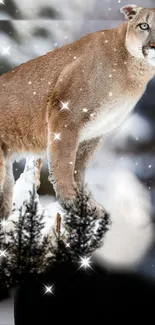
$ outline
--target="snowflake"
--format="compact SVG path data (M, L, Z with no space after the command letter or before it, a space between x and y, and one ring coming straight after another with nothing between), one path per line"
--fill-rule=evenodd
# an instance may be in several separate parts
M88 112L88 109L87 108L83 108L83 112Z

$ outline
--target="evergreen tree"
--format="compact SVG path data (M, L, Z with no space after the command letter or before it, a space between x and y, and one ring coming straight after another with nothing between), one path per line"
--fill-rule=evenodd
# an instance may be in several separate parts
M82 191L78 191L77 198L75 203L72 207L64 206L66 212L63 218L63 226L65 230L64 234L61 234L61 226L62 222L61 218L59 214L57 214L57 218L55 236L55 240L52 239L49 244L50 248L47 244L48 250L46 265L53 263L71 262L75 262L79 261L79 258L89 258L95 250L103 244L103 240L105 235L109 228L111 222L108 214L105 213L104 217L99 217L95 208L91 209L88 203L89 195Z
M1 220L0 225L0 299L4 298L8 296L8 290L10 286L10 284L11 278L10 280L11 270L9 256L9 251L7 243L6 245L5 221L6 220Z
M9 233L10 241L11 245L10 250L12 261L12 274L13 278L12 279L13 283L18 283L22 279L28 278L31 274L36 275L39 273L42 267L42 263L44 248L41 242L41 238L42 236L41 231L44 227L43 218L43 214L40 214L38 210L38 198L37 200L35 186L30 194L30 200L24 203L23 207L20 209L19 218L18 220L13 222L14 224L14 229Z
M17 284L22 280L26 279L32 275L38 276L55 264L59 264L65 262L73 263L78 262L82 259L86 258L90 258L93 252L102 245L104 236L109 228L110 221L109 216L105 213L104 217L98 217L96 209L91 209L88 203L89 197L84 191L78 192L76 201L74 205L69 207L68 206L64 207L65 211L66 211L62 221L61 215L57 213L55 226L50 234L42 239L42 230L44 226L44 215L39 212L38 200L35 187L31 193L29 201L25 202L23 206L20 210L18 220L12 222L14 225L13 230L6 234L0 222L0 269L1 297L5 295L5 290ZM5 238L7 235L7 246ZM63 233L62 230L62 222L63 224Z

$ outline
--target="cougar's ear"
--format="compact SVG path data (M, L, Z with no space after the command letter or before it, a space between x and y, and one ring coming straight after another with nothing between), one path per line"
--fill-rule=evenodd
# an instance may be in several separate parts
M123 6L120 10L121 13L123 13L126 19L129 20L133 19L136 15L142 8L143 7L139 7L135 5L125 5L127 6Z

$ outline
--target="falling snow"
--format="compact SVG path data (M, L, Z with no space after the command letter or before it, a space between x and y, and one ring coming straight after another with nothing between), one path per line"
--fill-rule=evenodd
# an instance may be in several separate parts
M83 112L88 112L88 109L87 108L83 108Z

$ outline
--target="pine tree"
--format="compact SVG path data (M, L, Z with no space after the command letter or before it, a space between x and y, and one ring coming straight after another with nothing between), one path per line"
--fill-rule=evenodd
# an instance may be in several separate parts
M7 243L6 245L5 235L6 237L5 228L5 220L2 220L0 223L0 300L8 296L10 284L10 279L11 271L9 257L9 251Z
M40 214L38 210L38 198L37 200L35 186L30 194L30 200L25 202L22 208L20 209L19 218L18 220L13 222L14 224L14 230L9 233L10 241L11 245L10 250L12 261L12 278L13 276L12 283L18 283L21 279L25 279L33 274L33 275L37 275L40 271L42 267L42 261L44 252L44 248L41 242L41 231L44 227L43 218L43 214Z
M108 230L111 223L109 216L106 212L104 217L99 217L95 208L91 209L88 203L89 199L89 195L82 191L78 191L76 202L72 207L64 206L66 212L63 218L63 225L65 229L65 234L61 234L61 226L62 222L61 218L59 214L57 214L57 218L55 236L55 240L51 239L49 248L47 244L48 249L51 253L51 256L48 251L46 265L53 263L71 262L75 262L79 261L79 257L88 258L92 255L93 252L103 244L103 240L105 235Z
M64 262L75 263L81 258L89 258L96 249L102 245L105 234L109 228L110 220L109 216L105 213L104 217L98 217L96 209L91 209L88 203L90 197L84 191L78 192L76 201L74 205L69 207L64 207L65 211L66 211L62 221L61 214L57 213L56 220L56 225L52 232L42 240L42 230L44 226L44 215L39 212L38 207L38 200L35 187L31 193L29 201L25 202L19 213L18 221L13 221L14 227L9 233L5 234L5 233L0 225L0 280L3 284L2 295L4 295L4 289L13 286L26 279L32 275L38 276L47 270L48 266L50 267L55 264L59 264ZM8 243L6 247L5 238L6 234ZM62 222L64 231L62 232ZM5 256L5 248L6 252L7 258Z

